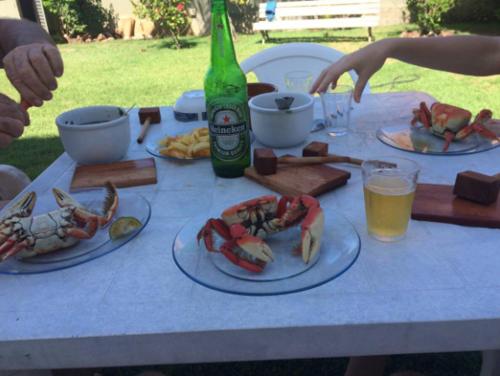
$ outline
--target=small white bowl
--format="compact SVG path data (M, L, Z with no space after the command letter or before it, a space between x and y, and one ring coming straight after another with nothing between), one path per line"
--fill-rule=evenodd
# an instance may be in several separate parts
M308 137L313 125L313 107L314 101L312 96L304 93L280 92L273 92L255 96L249 102L252 130L258 141L267 146L281 148L292 147L304 142ZM294 99L289 110L279 110L275 102L275 98L282 98L284 97L293 97Z
M71 110L61 114L56 118L56 122L61 139L65 150L73 160L81 164L90 164L114 162L123 158L126 154L131 141L130 130L129 116L122 108L113 106L90 106Z

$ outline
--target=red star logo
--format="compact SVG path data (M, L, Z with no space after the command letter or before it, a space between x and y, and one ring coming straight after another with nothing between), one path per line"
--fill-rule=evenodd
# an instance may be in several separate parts
M226 114L223 119L224 123L225 124L229 123L230 119Z

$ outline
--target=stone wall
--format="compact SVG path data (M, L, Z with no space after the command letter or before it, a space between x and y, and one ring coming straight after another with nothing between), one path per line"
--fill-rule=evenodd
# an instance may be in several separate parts
M405 20L406 8L406 0L381 0L381 7L380 26L401 24L408 21Z
M16 0L0 0L0 17L5 18L20 18L20 14L18 9L17 2Z

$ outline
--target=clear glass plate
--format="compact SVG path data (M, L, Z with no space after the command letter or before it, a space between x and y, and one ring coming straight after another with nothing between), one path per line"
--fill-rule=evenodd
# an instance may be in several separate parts
M377 138L382 142L392 147L402 150L420 154L441 155L459 155L476 153L492 149L500 145L497 140L493 140L474 134L460 141L453 141L450 145L448 151L443 151L445 140L433 134L422 127L413 127L410 125L403 124L379 128L376 134Z
M197 233L207 220L206 216L193 218L182 228L175 238L172 249L175 263L181 271L194 281L209 288L224 292L245 295L276 295L296 292L310 289L330 281L345 272L356 260L360 251L360 239L353 225L347 219L338 214L325 217L325 230L323 235L321 248L316 258L308 264L304 263L300 255L295 254L293 250L298 244L300 240L300 230L298 226L265 239L272 249L275 261L267 264L262 273L252 273L234 265L220 253L208 252L201 241L199 246L196 239Z
M128 193L124 194L119 191L119 205L114 219L127 216L132 216L140 220L142 226L128 235L113 241L109 238L108 229L112 222L105 227L98 230L94 237L86 240L82 240L75 245L67 248L30 258L21 259L15 255L0 263L0 274L33 274L54 271L78 265L102 256L118 249L139 234L149 221L151 210L149 202L141 195ZM92 190L70 195L86 207L96 212L101 212L103 198L105 194L104 190ZM33 215L39 215L58 208L52 195L48 194L37 198L37 202Z

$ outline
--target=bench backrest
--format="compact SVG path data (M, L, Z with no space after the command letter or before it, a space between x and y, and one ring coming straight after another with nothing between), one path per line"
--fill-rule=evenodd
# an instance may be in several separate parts
M329 16L343 18L351 17L376 16L380 16L380 0L320 0L298 1L288 1L282 2L278 0L275 11L275 20L279 20L292 18L307 18L317 16ZM259 4L259 20L266 20L266 3Z

